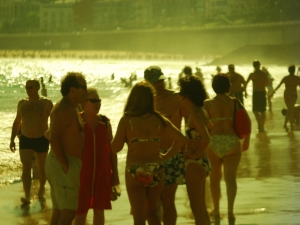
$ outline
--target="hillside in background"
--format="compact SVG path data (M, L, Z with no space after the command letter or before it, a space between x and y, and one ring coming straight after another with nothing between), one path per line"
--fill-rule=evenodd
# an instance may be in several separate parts
M209 65L224 65L232 63L235 64L251 64L254 59L258 59L262 64L267 65L275 65L273 64L281 65L300 64L300 42L290 44L274 45L247 45L229 53L220 58L213 60Z

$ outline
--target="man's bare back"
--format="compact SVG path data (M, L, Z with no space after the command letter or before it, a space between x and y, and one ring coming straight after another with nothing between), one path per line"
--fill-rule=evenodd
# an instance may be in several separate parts
M261 70L255 70L254 72L250 74L248 80L252 80L253 84L253 90L264 90L265 88L268 84L268 77L266 73Z
M180 104L178 97L178 95L173 91L165 89L162 95L157 97L156 104L156 109L162 114L166 117L179 129L180 129L182 117L181 113ZM167 148L171 146L173 142L173 140L171 140L167 137L162 136L161 139L161 148Z
M231 93L240 92L244 90L245 80L243 76L237 73L233 72L234 73L230 73L226 74L228 75L232 85L230 91Z

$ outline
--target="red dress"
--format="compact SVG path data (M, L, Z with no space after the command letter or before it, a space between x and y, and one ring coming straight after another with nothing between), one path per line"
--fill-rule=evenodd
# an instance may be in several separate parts
M94 131L84 122L85 146L82 159L82 167L80 177L80 181L79 202L78 207L77 214L82 214L87 212L90 208L97 209L111 209L111 192L112 188L111 177L110 149L108 142L107 128L105 124L99 122L97 126Z

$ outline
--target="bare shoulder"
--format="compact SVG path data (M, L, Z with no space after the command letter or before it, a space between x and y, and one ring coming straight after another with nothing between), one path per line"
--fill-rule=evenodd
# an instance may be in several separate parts
M40 101L47 102L47 103L51 103L52 105L52 102L49 98L42 96L40 97Z

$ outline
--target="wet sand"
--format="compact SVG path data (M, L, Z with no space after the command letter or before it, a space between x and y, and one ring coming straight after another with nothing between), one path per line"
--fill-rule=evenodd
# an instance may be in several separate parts
M283 128L283 123L284 119L280 112L285 105L282 98L277 98L273 100L273 113L267 112L266 133L258 134L256 130L257 125L253 113L250 112L253 129L250 149L243 154L238 173L238 192L235 205L236 225L249 225L300 224L300 209L299 205L300 193L299 189L300 183L300 131L286 132ZM28 206L22 206L19 198L23 196L22 185L21 181L13 184L0 187L0 224L5 224L9 225L18 224L22 225L49 224L51 213L51 202L48 184L46 191L46 200L43 204L36 199ZM106 211L106 224L117 225L121 225L133 224L132 218L129 213L130 209L124 182L124 162L120 162L119 169L121 181L122 195L118 200L112 203L113 207L112 211ZM194 224L185 187L183 184L178 189L176 196L176 205L178 212L178 217L177 224L181 225ZM235 224L228 222L226 213L227 209L225 182L222 181L221 217L220 221L211 222L214 224ZM209 189L207 188L207 200L208 209L212 210L212 203L210 197ZM32 186L33 192L37 192L38 182L34 181ZM87 224L92 224L92 213L90 212L88 218ZM251 99L246 99L246 105L249 112ZM207 187L209 186L209 182L207 179Z

